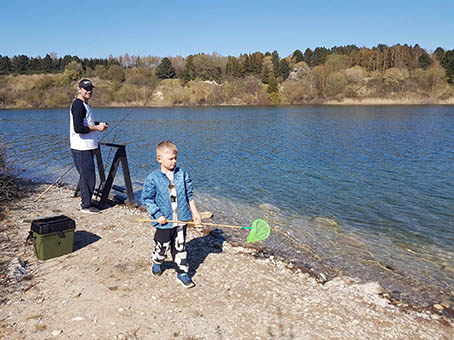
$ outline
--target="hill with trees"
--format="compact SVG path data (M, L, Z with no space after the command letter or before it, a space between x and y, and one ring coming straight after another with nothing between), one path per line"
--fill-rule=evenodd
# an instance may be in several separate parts
M381 44L371 48L349 45L300 50L296 49L292 55L281 57L277 51L246 53L239 56L222 56L216 53L161 58L153 56L144 57L125 55L117 57L101 58L82 58L67 55L60 59L53 52L43 58L21 55L12 57L0 56L0 108L66 107L74 96L78 80L84 77L92 78L96 86L93 104L97 106L158 106L189 105L243 105L351 103L447 103L454 104L454 50L446 51L439 47L431 54L418 45L410 46L406 44L390 46Z

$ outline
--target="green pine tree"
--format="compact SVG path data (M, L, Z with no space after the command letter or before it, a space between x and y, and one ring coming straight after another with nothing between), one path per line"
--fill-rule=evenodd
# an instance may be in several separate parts
M156 76L161 79L170 79L175 77L176 73L170 61L166 56L165 58L163 58L161 62L156 69Z
M279 63L278 73L280 78L283 80L285 80L289 77L291 70L291 69L286 59L281 59Z

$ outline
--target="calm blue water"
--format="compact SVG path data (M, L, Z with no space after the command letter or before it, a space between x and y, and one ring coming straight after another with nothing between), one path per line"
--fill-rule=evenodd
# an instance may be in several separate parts
M163 139L173 140L179 148L179 164L190 172L202 206L220 211L226 219L243 223L257 217L264 217L279 228L282 237L271 245L276 249L280 243L293 250L290 257L306 256L302 262L321 260L336 271L368 279L377 279L400 294L412 295L405 288L413 285L420 292L434 289L445 298L454 299L454 197L452 184L454 177L454 106L307 106L302 107L256 107L95 109L95 119L109 122L111 129L121 122L104 140L127 144L127 153L135 190L140 191L144 177L156 166L154 148ZM48 110L0 110L0 131L12 159L25 177L53 182L72 164L68 146L68 109ZM76 177L73 171L65 180L73 183ZM264 203L273 207L272 212L261 209ZM106 149L103 157L110 158Z

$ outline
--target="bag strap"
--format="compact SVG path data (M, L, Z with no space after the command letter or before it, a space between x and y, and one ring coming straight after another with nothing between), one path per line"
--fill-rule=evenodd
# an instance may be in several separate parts
M24 247L24 254L25 256L27 249L28 244L29 246L29 240L31 240L33 244L34 243L35 237L33 231L30 230L25 242Z

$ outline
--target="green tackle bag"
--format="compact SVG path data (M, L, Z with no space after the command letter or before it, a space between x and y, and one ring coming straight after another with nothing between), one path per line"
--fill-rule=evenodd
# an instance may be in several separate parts
M41 260L45 260L67 254L73 252L74 238L75 222L74 220L63 215L60 216L48 217L40 219L32 220L31 227L27 240L30 239L33 241L35 256Z

